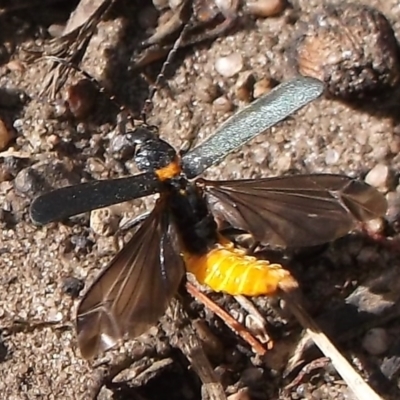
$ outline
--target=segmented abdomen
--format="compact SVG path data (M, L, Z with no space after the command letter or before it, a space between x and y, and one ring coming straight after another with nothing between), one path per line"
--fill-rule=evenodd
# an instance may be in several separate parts
M277 264L271 264L265 260L259 260L252 256L248 256L245 252L234 247L233 243L223 238L220 243L217 243L214 248L204 255L194 255L186 253L183 254L187 271L193 274L201 284L205 284L215 291L221 291L233 295L245 295L249 296L268 295L272 295L276 293L279 287L291 287L296 286L296 282L289 272L283 269L281 265Z

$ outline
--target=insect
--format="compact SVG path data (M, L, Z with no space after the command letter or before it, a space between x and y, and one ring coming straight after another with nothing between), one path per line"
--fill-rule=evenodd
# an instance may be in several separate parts
M32 220L40 225L98 208L156 193L160 194L154 208L144 220L131 239L100 274L84 296L78 307L76 320L78 343L83 357L90 358L112 347L125 336L135 337L145 332L163 314L187 271L193 273L200 283L205 283L216 291L253 296L260 295L272 295L283 285L293 285L294 279L282 266L248 256L218 231L216 217L222 218L233 227L251 233L257 242L282 246L309 246L327 242L347 234L360 222L383 215L386 210L385 198L373 188L364 183L342 175L319 174L227 181L212 181L200 178L193 180L207 168L221 161L227 154L316 98L323 92L323 85L315 79L300 77L281 85L227 120L209 140L181 157L168 143L162 140L154 129L144 125L126 135L135 147L134 159L142 174L113 180L95 181L58 189L40 196L31 203L30 213Z

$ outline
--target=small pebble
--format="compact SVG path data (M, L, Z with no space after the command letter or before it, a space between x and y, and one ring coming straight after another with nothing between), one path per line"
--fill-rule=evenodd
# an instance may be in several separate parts
M36 194L39 190L39 185L38 178L34 170L30 167L24 169L19 172L15 178L14 183L17 193L27 194L32 193Z
M167 6L168 8L168 0L152 0L152 2L154 6L157 10L161 10L166 8Z
M210 1L206 0L207 1L195 1L193 7L193 13L197 21L202 23L206 23L213 20L221 11L216 3L221 0L214 1ZM222 6L225 7L224 3Z
M74 246L76 252L86 252L93 244L86 236L82 235L72 235L70 239L71 244Z
M242 388L236 393L232 394L227 397L227 400L250 400L250 397L247 388Z
M63 279L62 286L62 291L72 298L77 298L84 287L84 283L82 280L72 276Z
M340 157L340 153L334 149L328 149L326 153L325 159L325 163L328 165L332 165L337 163L339 161Z
M214 100L213 105L214 110L218 112L226 113L232 110L233 106L230 100L224 96L222 96Z
M96 253L98 257L101 257L106 255L115 254L118 250L115 239L113 236L98 236L96 239Z
M59 144L60 144L61 140L61 138L56 134L51 134L45 138L46 142L49 146L52 149Z
M376 166L372 168L366 176L365 178L365 182L374 187L379 188L385 188L387 185L389 177L390 172L388 166L383 164L377 164Z
M97 174L97 175L102 173L105 171L105 167L104 162L100 159L96 157L89 157L87 161L87 166L88 172L89 170L91 174Z
M397 379L397 378L400 374L400 359L398 355L399 353L398 348L399 350L398 345L397 347L393 353L395 355L390 355L384 358L380 367L380 369L385 376L390 380L392 380ZM390 350L389 355L391 352Z
M122 134L118 134L113 137L110 141L109 147L109 151L114 155L112 156L118 159L126 159L129 157L133 156L134 150L134 144L130 141L128 140L127 135Z
M70 186L79 182L80 178L73 170L72 162L68 160L62 161L46 160L48 161L37 163L31 167L25 168L19 171L14 181L16 191L25 195L34 196L46 190L59 187Z
M254 86L253 93L253 97L256 99L271 91L272 87L272 82L271 80L267 78L263 78L255 83Z
M236 98L237 98L242 101L249 102L250 102L252 94L253 87L255 80L254 76L250 71L246 71L241 73L240 73L236 82L235 87L235 92Z
M168 3L169 7L173 10L177 10L182 4L184 0L169 0Z
M242 70L243 66L243 60L242 56L238 53L234 53L224 57L220 57L216 60L215 64L215 68L218 73L223 76L228 78L233 76L237 74Z
M11 130L7 128L4 122L0 119L0 151L3 151L8 145L14 137L14 136Z
M287 4L286 0L258 0L254 1L247 2L246 8L248 13L257 17L266 18L276 16L283 12L286 8Z
M63 24L51 24L48 28L47 30L50 36L51 36L54 38L58 38L62 36L65 29L65 25Z
M285 153L281 155L280 155L277 161L277 162L276 166L279 171L287 171L291 169L293 161L291 155L286 153Z
M385 329L381 328L373 328L368 331L365 335L363 339L362 344L363 348L369 353L373 355L380 355L386 352L390 344L390 340L388 335Z
M225 15L235 15L238 9L239 1L235 0L206 0L206 2L211 4L215 3L219 10Z
M96 210L92 210L90 214L90 227L97 235L102 236L109 236L115 233L118 227L118 219L110 207L106 207Z
M81 79L76 83L68 87L67 92L67 96L66 100L68 104L70 110L74 117L78 119L84 119L88 117L94 107L97 95L97 91L93 83L86 79Z

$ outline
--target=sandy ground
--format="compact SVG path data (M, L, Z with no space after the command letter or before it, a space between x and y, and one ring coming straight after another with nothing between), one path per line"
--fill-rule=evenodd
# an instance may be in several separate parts
M40 179L44 177L61 186L85 179L95 179L119 176L125 171L134 172L133 164L113 160L109 142L116 133L116 110L100 101L102 109L84 122L68 121L52 118L50 110L55 109L52 100L39 95L44 76L44 63L23 63L27 67L23 72L0 67L0 88L23 91L36 98L20 108L0 107L0 117L16 126L17 136L10 146L22 155L10 161L14 174L0 183L1 218L0 363L0 390L2 399L88 399L98 376L98 369L80 358L72 324L76 302L62 291L64 278L71 276L90 282L116 251L124 235L119 235L119 244L112 236L100 235L90 230L88 216L75 218L66 224L54 224L41 228L33 227L26 212L30 201L37 193L37 176L28 168L33 166ZM207 171L207 176L220 179L276 175L289 172L331 172L362 176L378 164L389 165L393 178L387 188L396 194L399 161L397 116L383 111L372 113L357 110L337 101L320 99L230 156L220 165ZM196 131L200 142L235 110L245 105L235 98L235 78L222 78L214 69L216 58L240 51L244 60L244 71L252 71L258 80L265 77L283 81L293 76L287 49L295 36L296 26L290 23L286 12L280 17L259 20L211 43L195 47L178 57L173 76L167 80L174 98L161 89L155 96L150 122L159 126L161 134L178 148L191 132ZM368 280L400 269L395 255L368 239L352 235L322 249L318 254L291 255L294 271L311 303L317 305L316 315L325 314ZM213 317L207 314L212 330L222 344L221 357L215 364L221 374L228 394L236 393L239 387L249 387L253 399L352 399L344 383L332 368L320 369L307 377L304 383L284 394L280 391L285 385L281 374L286 358L283 344L264 362L257 361L248 349ZM127 24L126 16L115 15L100 23L81 66L107 85L121 99L137 111L146 93L146 85L128 68L134 45L134 23ZM141 389L142 399L201 399L199 382L180 353L167 345L168 325L158 329L165 350L156 349L128 372L127 384L114 390L102 389L99 399L138 398L130 388L139 369L160 360L168 360ZM22 49L33 46L40 27L30 22L28 12L16 16L8 15L10 27L18 39L11 58L22 61L27 55ZM343 344L344 351L366 377L379 368L387 355L369 356L360 345L365 331ZM200 79L211 81L233 103L232 112L221 111L205 101L197 86ZM373 1L362 2L375 6L387 16L400 38L400 5L397 0ZM272 322L276 311L264 311L284 343L297 342L299 329L294 325ZM151 204L151 199L120 207L116 212L119 217L135 216ZM391 348L398 346L398 328L395 321L380 324L388 333ZM384 399L397 398L397 375L383 389ZM318 5L319 1L298 1L300 19ZM51 142L56 137L65 143L63 154L53 152ZM114 354L132 350L136 344L131 341L105 358L112 361ZM221 295L213 297L228 305L234 301ZM44 321L57 321L56 326L41 326ZM30 321L29 327L16 321Z

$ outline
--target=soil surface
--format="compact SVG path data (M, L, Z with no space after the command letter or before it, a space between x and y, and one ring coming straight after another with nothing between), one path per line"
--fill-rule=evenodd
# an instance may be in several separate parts
M117 107L102 93L97 96L93 109L84 120L66 116L60 96L65 98L68 86L82 77L73 70L55 99L42 93L44 80L49 76L49 62L35 59L35 52L50 44L49 27L66 22L73 7L60 3L7 12L0 16L0 95L0 117L7 128L0 134L13 136L0 155L0 283L0 391L2 399L90 399L98 388L98 399L202 399L201 382L172 337L179 337L177 325L168 317L142 338L126 342L92 364L82 359L77 348L74 326L75 307L78 301L67 294L83 281L87 287L130 235L115 229L125 221L151 208L154 199L138 200L114 207L108 219L85 215L43 227L35 227L28 218L30 200L43 191L84 181L124 176L138 172L133 162L115 151L122 131ZM395 247L364 233L356 233L317 249L268 254L277 259L284 259L305 293L313 316L321 321L345 355L384 399L400 399L400 324L396 318L400 267ZM398 103L380 102L355 106L322 97L205 172L208 178L231 179L298 173L331 172L364 178L374 167L378 174L374 181L390 200L387 228L379 230L386 236L395 237L398 211L399 136ZM215 62L220 57L239 52L243 60L242 73L252 72L257 83L262 80L282 82L295 75L292 51L300 21L315 11L320 1L298 0L278 16L269 18L243 17L230 33L180 51L168 71L165 84L155 94L148 122L159 127L160 134L178 149L193 136L198 144L246 102L238 99L237 74L227 79L216 72ZM295 386L284 389L299 373L301 368L322 356L310 350L299 368L288 371L287 362L301 339L301 329L277 299L260 299L254 301L268 321L276 346L262 358L254 355L250 348L211 313L195 302L190 303L191 317L204 319L215 346L206 352L227 394L233 399L352 399L351 392L329 363L313 364ZM137 21L143 7L134 2L122 1L98 24L80 65L138 116L148 93L148 83L132 66L133 55L143 35ZM364 4L376 7L386 15L400 40L400 3L396 0L364 0ZM132 363L106 387L101 383L102 375L125 354L133 358ZM209 293L214 300L244 320L246 312L229 296ZM379 334L373 342L383 341L384 351L374 356L365 343L367 334ZM162 64L157 62L151 66L150 76L154 76ZM223 100L214 102L213 91Z

